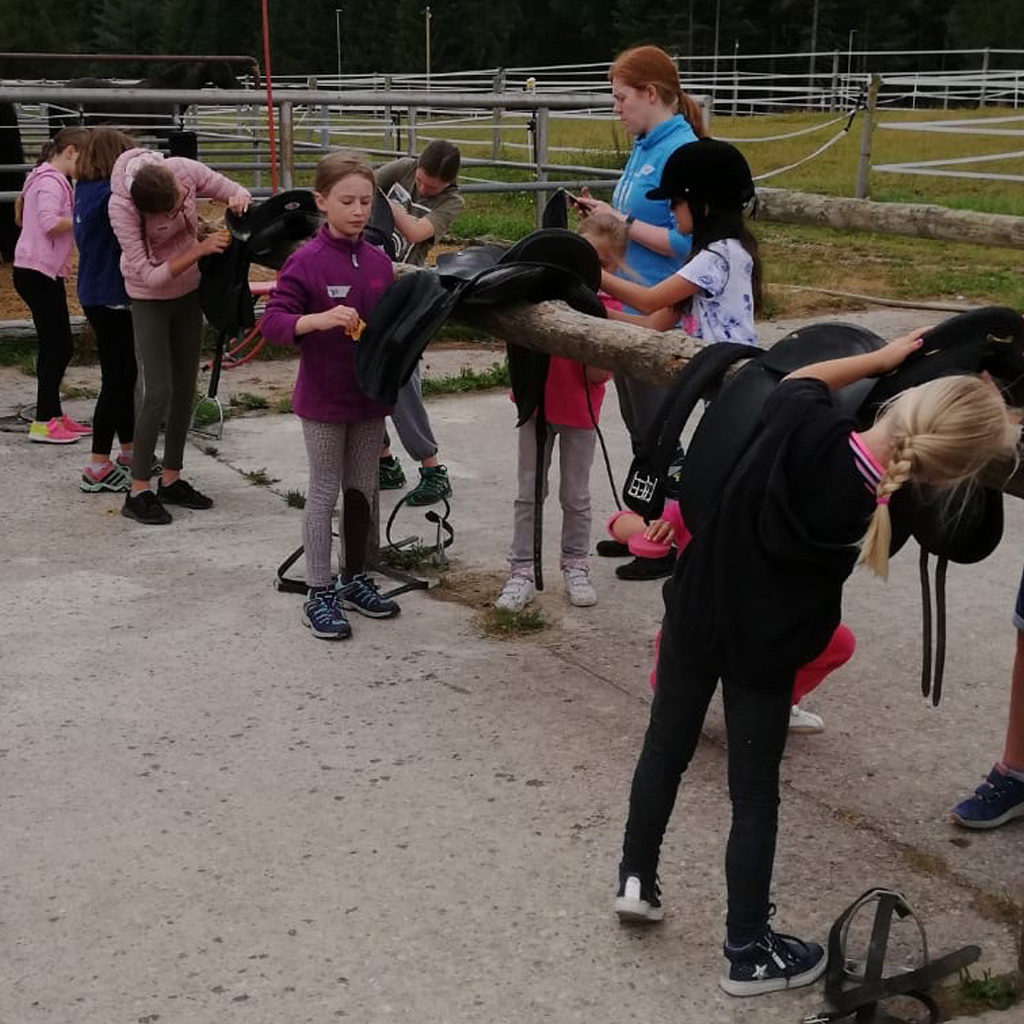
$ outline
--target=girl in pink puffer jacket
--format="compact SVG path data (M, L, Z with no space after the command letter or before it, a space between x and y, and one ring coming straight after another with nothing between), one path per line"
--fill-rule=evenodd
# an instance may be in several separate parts
M198 241L197 198L212 198L226 203L233 212L242 214L252 200L247 190L196 161L179 157L163 158L159 153L133 148L118 157L111 176L110 221L122 250L121 269L131 304L133 327L145 387L143 400L136 416L131 493L126 498L121 514L147 524L164 524L172 521L163 504L173 504L193 509L209 509L214 503L181 478L183 455L198 371L203 324L198 295L200 276L197 264L202 256L224 251L230 240L225 230ZM157 435L166 415L163 473L156 494L150 487Z

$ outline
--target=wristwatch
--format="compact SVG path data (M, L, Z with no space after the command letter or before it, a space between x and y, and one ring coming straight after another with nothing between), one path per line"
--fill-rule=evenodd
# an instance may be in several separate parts
M636 217L633 215L628 215L624 222L628 230L636 220Z

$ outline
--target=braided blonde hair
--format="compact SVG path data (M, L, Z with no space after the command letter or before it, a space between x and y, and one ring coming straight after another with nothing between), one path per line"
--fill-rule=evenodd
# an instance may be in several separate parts
M1020 428L1009 421L1006 406L995 387L978 377L962 375L940 378L903 391L880 410L876 423L884 425L893 443L893 452L876 489L877 505L861 544L860 561L881 577L886 577L891 539L890 496L909 481L950 489L975 477L989 463L998 459L1015 460Z

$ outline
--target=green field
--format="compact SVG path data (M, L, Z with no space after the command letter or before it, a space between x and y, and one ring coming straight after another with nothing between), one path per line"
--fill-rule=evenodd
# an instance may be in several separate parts
M769 223L754 223L763 247L767 281L771 284L795 284L903 299L939 299L968 302L994 302L1024 308L1024 254L1019 251ZM933 203L951 207L1024 216L1024 184L876 173L870 179L871 197L879 201ZM872 149L873 163L894 163L999 153L1022 148L1017 138L912 132L875 128ZM550 123L551 162L615 168L623 165L631 142L615 121L553 118ZM861 132L859 116L848 133L817 159L765 182L769 186L841 196L854 194ZM486 236L513 241L534 228L534 198L528 194L470 195L455 232L461 240ZM732 139L760 138L824 124L837 115L821 112L713 119L713 134ZM837 131L839 125L809 135L773 142L739 144L756 175L795 162L811 153ZM469 124L436 123L420 118L419 137L445 136L459 143L466 157L490 158L492 131L490 119ZM379 124L371 129L364 120L350 118L332 123L332 145L383 149L386 143ZM987 108L983 111L878 112L878 123L1014 116L1012 108ZM779 315L849 305L841 301L810 299L777 288L770 293L769 311ZM513 146L527 143L526 116L518 114L505 117L501 159L525 161L529 150ZM524 170L466 167L462 180L532 180L532 173ZM296 122L296 141L320 144L321 135L315 116ZM983 165L986 171L1021 174L1024 159L1017 158ZM297 184L310 184L311 170L296 172ZM314 161L317 152L306 152L299 160ZM1024 127L1023 120L1005 127ZM238 176L251 183L252 175Z

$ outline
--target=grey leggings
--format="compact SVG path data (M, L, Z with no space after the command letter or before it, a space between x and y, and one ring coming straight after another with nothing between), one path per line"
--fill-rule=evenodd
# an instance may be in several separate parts
M596 443L596 430L548 424L542 469L545 499L548 492L547 480L556 436L559 442L559 497L562 508L562 523L560 569L587 568L591 533L591 511L590 478ZM518 493L514 503L514 520L513 539L509 557L511 571L532 575L535 486L537 466L537 421L535 416L518 429Z
M353 575L364 570L371 510L375 491L378 485L378 460L383 433L383 419L377 419L344 423L331 423L301 419L308 457L309 477L303 528L307 584L311 587L329 586L332 582L331 561L331 518L338 502L339 494L344 491L340 533L344 541L346 575Z
M420 369L418 365L409 380L399 391L391 417L402 444L409 455L417 461L422 461L437 454L438 445L432 430L422 397ZM390 447L390 439L385 428L383 444L385 448Z
M139 481L147 479L154 459L157 438L161 425L165 423L164 467L173 471L182 469L184 447L191 416L199 365L203 323L197 290L179 298L160 300L132 300L131 311L135 340L144 384L142 401L137 410L134 436L133 477Z
M656 418L668 390L668 386L652 384L639 379L616 374L614 378L621 414L630 436L633 453L637 453L645 440Z

